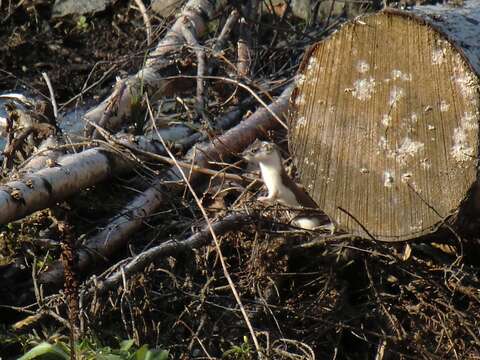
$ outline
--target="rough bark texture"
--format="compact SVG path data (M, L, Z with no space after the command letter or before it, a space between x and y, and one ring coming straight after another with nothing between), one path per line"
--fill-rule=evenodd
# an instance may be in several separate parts
M479 106L477 73L480 69L480 52L477 45L480 34L480 0L466 2L463 8L436 6L419 7L413 13L390 10L349 23L328 39L314 46L306 57L300 70L299 85L292 98L290 145L303 183L320 207L336 220L342 228L357 235L388 241L394 241L412 238L429 232L457 209L476 180L477 171Z

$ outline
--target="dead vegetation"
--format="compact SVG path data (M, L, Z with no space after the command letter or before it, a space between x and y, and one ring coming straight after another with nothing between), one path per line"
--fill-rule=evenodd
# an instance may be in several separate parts
M281 145L288 170L295 175L287 150L286 132L282 126L293 79L306 47L326 36L341 20L329 16L327 24L298 20L289 13L256 15L255 7L269 8L270 2L189 1L182 14L161 20L146 9L152 25L152 49L146 46L145 14L133 10L126 0L79 25L78 19L50 20L47 5L17 6L1 25L9 39L21 30L23 46L6 42L1 52L4 59L0 85L3 92L26 91L17 84L32 84L26 93L31 100L42 92L45 103L51 100L40 72L48 71L58 105L60 133L53 130L37 107L10 100L10 110L20 117L35 114L28 126L18 121L6 131L10 139L3 162L2 201L10 206L0 214L3 223L0 234L0 280L1 356L17 359L21 344L32 338L67 342L71 333L74 338L99 338L104 345L128 338L169 350L171 358L304 359L480 359L479 323L480 303L476 238L462 239L447 231L419 241L392 245L345 236L303 232L290 227L281 206L265 206L255 201L262 189L256 172L241 160L242 151L258 136ZM54 33L54 40L46 43L48 50L67 54L61 67L50 61L39 67L35 51L31 59L24 57L26 43L41 53L39 41ZM62 126L62 116L75 110L84 114L86 132L76 133ZM43 139L27 127L52 129L45 137L56 140L42 150ZM43 157L41 170L24 168L26 159ZM82 46L66 46L70 35ZM82 56L82 71L75 66L75 56ZM38 29L44 22L49 25L46 33ZM20 57L28 70L21 73ZM123 75L111 89L116 74ZM451 244L440 248L431 242ZM64 265L68 286L64 290ZM165 152L164 139L172 152Z

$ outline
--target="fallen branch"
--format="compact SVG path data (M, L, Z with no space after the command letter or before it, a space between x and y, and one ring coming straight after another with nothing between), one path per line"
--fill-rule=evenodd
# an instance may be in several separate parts
M126 156L100 147L93 148L79 153L67 155L60 157L61 151L66 146L55 146L56 139L51 137L44 142L38 152L29 158L22 169L26 173L21 179L9 182L0 186L0 225L19 219L36 211L46 208L53 203L60 201L76 193L83 188L97 184L115 175L123 173L133 169L135 163ZM139 152L144 151L150 152L150 158L153 153L164 153L164 146L155 146L154 139L146 137L135 138L131 140L127 135L119 139L118 143L134 146ZM187 136L190 132L186 130L173 130L167 129L161 134L164 138L174 142ZM51 167L43 168L49 161Z
M221 248L219 241L206 211L183 169L181 168L176 159L167 146L159 134L160 139L166 150L169 156L175 163L176 170L180 172L181 176L189 190L202 214L213 239L217 253L225 278L226 278L233 295L239 307L253 341L259 359L263 359L263 357L259 343L252 325L247 313L246 312L239 294L228 270ZM153 123L155 121L147 97L147 104L150 117Z
M196 40L207 30L207 24L226 4L227 0L189 0L182 12L166 35L149 55L143 69L126 79L118 81L111 95L98 105L85 114L85 119L111 131L117 130L126 118L130 117L132 108L143 95L146 88L150 94L162 95L174 80L166 80L162 78L166 75L172 75L167 72L174 61L167 58L172 52L180 50L187 42L184 36L185 31L190 31ZM86 134L98 138L99 134L95 132L93 127L86 125ZM163 69L167 73L162 73Z
M127 170L129 167L127 162L109 151L101 148L93 148L77 154L64 156L58 160L54 167L46 168L24 176L21 180L12 181L0 186L0 224L4 224L23 217L33 212L44 208L77 192L81 189L105 180L113 174Z
M229 36L234 27L237 23L240 16L240 13L235 8L230 14L225 23L217 39L212 51L214 55L218 54L222 51Z
M84 248L78 251L79 260L78 265L78 271L83 272L94 267L99 262L103 262L125 246L130 236L134 234L141 226L144 219L152 215L163 203L162 191L164 179L159 179L153 185L127 205L121 213L122 215L113 219L106 229L84 242ZM260 108L247 119L214 140L202 150L202 154L196 159L193 165L207 168L211 168L210 160L228 159L231 155L240 153L258 137L268 130L278 128L279 124L272 114L278 117L287 111L289 99L294 85L289 85L275 102L270 105L268 110L264 108ZM39 282L57 285L62 284L63 270L61 264L57 262L51 266L49 270L39 275ZM179 174L174 166L169 172L168 180L180 180ZM204 180L200 173L193 173L190 179L192 184Z
M211 243L212 237L209 228L205 227L182 241L170 240L149 249L137 255L126 265L102 281L97 280L96 287L93 291L106 292L121 283L124 277L127 279L133 275L140 272L151 263L165 257L172 256L205 246ZM251 224L250 216L245 214L233 214L227 216L223 219L212 224L212 227L217 236L222 236L232 231L236 231Z
M147 40L147 45L150 46L152 42L152 28L151 24L150 19L147 13L147 10L142 0L134 0L134 1L137 6L138 7L143 19L145 25Z

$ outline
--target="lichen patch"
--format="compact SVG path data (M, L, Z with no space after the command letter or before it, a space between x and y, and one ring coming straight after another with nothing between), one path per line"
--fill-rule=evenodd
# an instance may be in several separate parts
M401 180L403 183L407 183L412 179L413 175L411 172L406 172L401 175Z
M443 112L447 112L449 110L450 106L450 104L449 104L444 100L443 99L440 103L440 111Z
M388 114L384 114L382 117L381 121L382 125L384 125L386 127L390 126L392 122L392 117Z
M302 127L306 125L306 118L303 116L302 116L298 118L296 124L298 125L296 126Z

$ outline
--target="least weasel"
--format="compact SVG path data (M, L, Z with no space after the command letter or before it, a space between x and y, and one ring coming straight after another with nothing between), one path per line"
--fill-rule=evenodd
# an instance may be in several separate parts
M305 191L301 190L287 174L283 166L280 153L276 145L268 142L260 142L260 144L254 147L244 158L248 161L259 163L262 178L268 190L268 196L258 198L259 201L268 202L277 202L282 205L289 207L300 207L317 209L318 207L314 201ZM326 214L320 212L316 213L302 213L292 219L292 223L300 228L309 230L324 229L331 231L333 234L334 228L333 224Z

